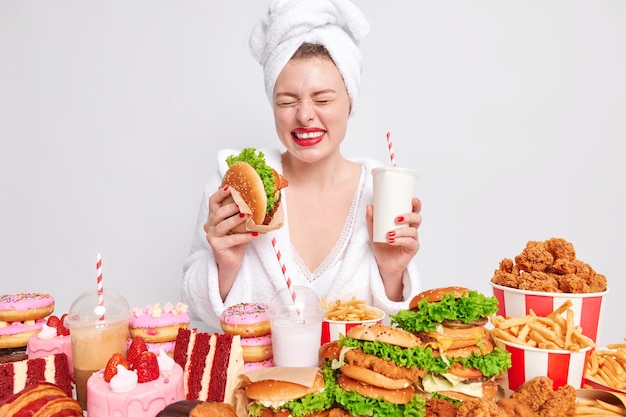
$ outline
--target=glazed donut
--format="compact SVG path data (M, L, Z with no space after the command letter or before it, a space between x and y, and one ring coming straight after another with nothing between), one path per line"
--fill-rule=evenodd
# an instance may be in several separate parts
M223 331L228 334L239 335L242 337L253 337L266 335L270 333L270 324L266 312L268 308L267 304L257 303L240 303L229 307L222 312L220 319L220 324Z
M253 362L244 362L244 372L249 372L257 369L264 368L273 367L274 365L273 358L269 358L269 359L261 361Z
M270 359L273 355L271 334L254 337L241 337L240 341L243 352L243 358L244 362L255 362Z
M129 330L131 338L138 337L142 337L146 343L161 343L176 340L179 328L188 328L190 321L190 317L187 313L187 305L180 303L174 306L173 304L168 302L162 307L157 303L141 308L134 308L129 322Z
M0 321L13 322L18 322L41 319L51 314L54 310L54 299L51 295L42 293L20 293L16 294L7 294L0 296Z
M47 321L44 319L40 319L36 321L31 320L24 322L17 321L9 323L5 326L0 328L0 349L8 348L25 347L28 345L28 340L30 337L39 333L43 325Z

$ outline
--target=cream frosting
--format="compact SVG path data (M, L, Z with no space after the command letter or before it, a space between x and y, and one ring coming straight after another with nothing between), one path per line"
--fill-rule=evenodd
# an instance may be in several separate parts
M159 302L152 305L148 305L143 308L136 307L132 310L132 314L129 322L129 326L135 328L148 328L161 327L180 324L188 324L190 321L190 317L187 312L188 308L186 304L180 303L174 304L167 302L162 308Z
M40 319L35 321L30 320L23 322L12 322L0 321L0 336L5 335L13 335L25 332L30 331L40 330L46 321L45 319Z

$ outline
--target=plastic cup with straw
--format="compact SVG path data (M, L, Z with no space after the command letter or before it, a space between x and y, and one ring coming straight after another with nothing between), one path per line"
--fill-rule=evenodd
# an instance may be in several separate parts
M293 367L299 367L318 366L318 353L321 337L322 322L325 312L318 297L310 287L294 285L288 274L280 251L277 244L276 238L272 238L272 244L286 285L275 294L270 303L268 311L272 336L274 366Z
M76 298L70 307L67 318L70 332L76 392L76 397L83 410L87 410L88 405L87 391L86 387L88 379L96 372L105 367L111 356L115 353L126 354L126 346L128 335L128 322L131 312L128 303L122 294L110 289L104 290L102 274L102 259L99 252L96 256L96 270L97 290L88 291Z

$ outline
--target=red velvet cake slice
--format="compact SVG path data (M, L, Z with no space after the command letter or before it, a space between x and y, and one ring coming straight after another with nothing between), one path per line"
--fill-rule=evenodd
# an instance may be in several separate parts
M23 390L27 386L33 384L47 382L56 385L68 396L72 397L72 383L68 363L67 355L64 353L59 353L41 358L24 360L15 362L0 364L0 400L8 397Z
M239 376L243 374L243 353L240 341L240 336L216 333L212 334L199 332L195 329L179 329L174 355L174 359L184 370L184 386L186 400L215 401L228 403L234 406L235 402L234 394L239 384Z

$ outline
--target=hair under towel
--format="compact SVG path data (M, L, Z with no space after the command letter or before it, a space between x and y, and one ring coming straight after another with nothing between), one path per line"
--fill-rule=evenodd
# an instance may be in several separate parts
M357 106L360 90L360 83L362 63L359 41L369 33L369 24L360 10L348 0L273 0L266 13L253 28L250 36L249 45L253 56L263 66L266 95L272 103L274 85L279 74L298 48L304 43L321 44L327 49L342 76L352 104L352 114Z

